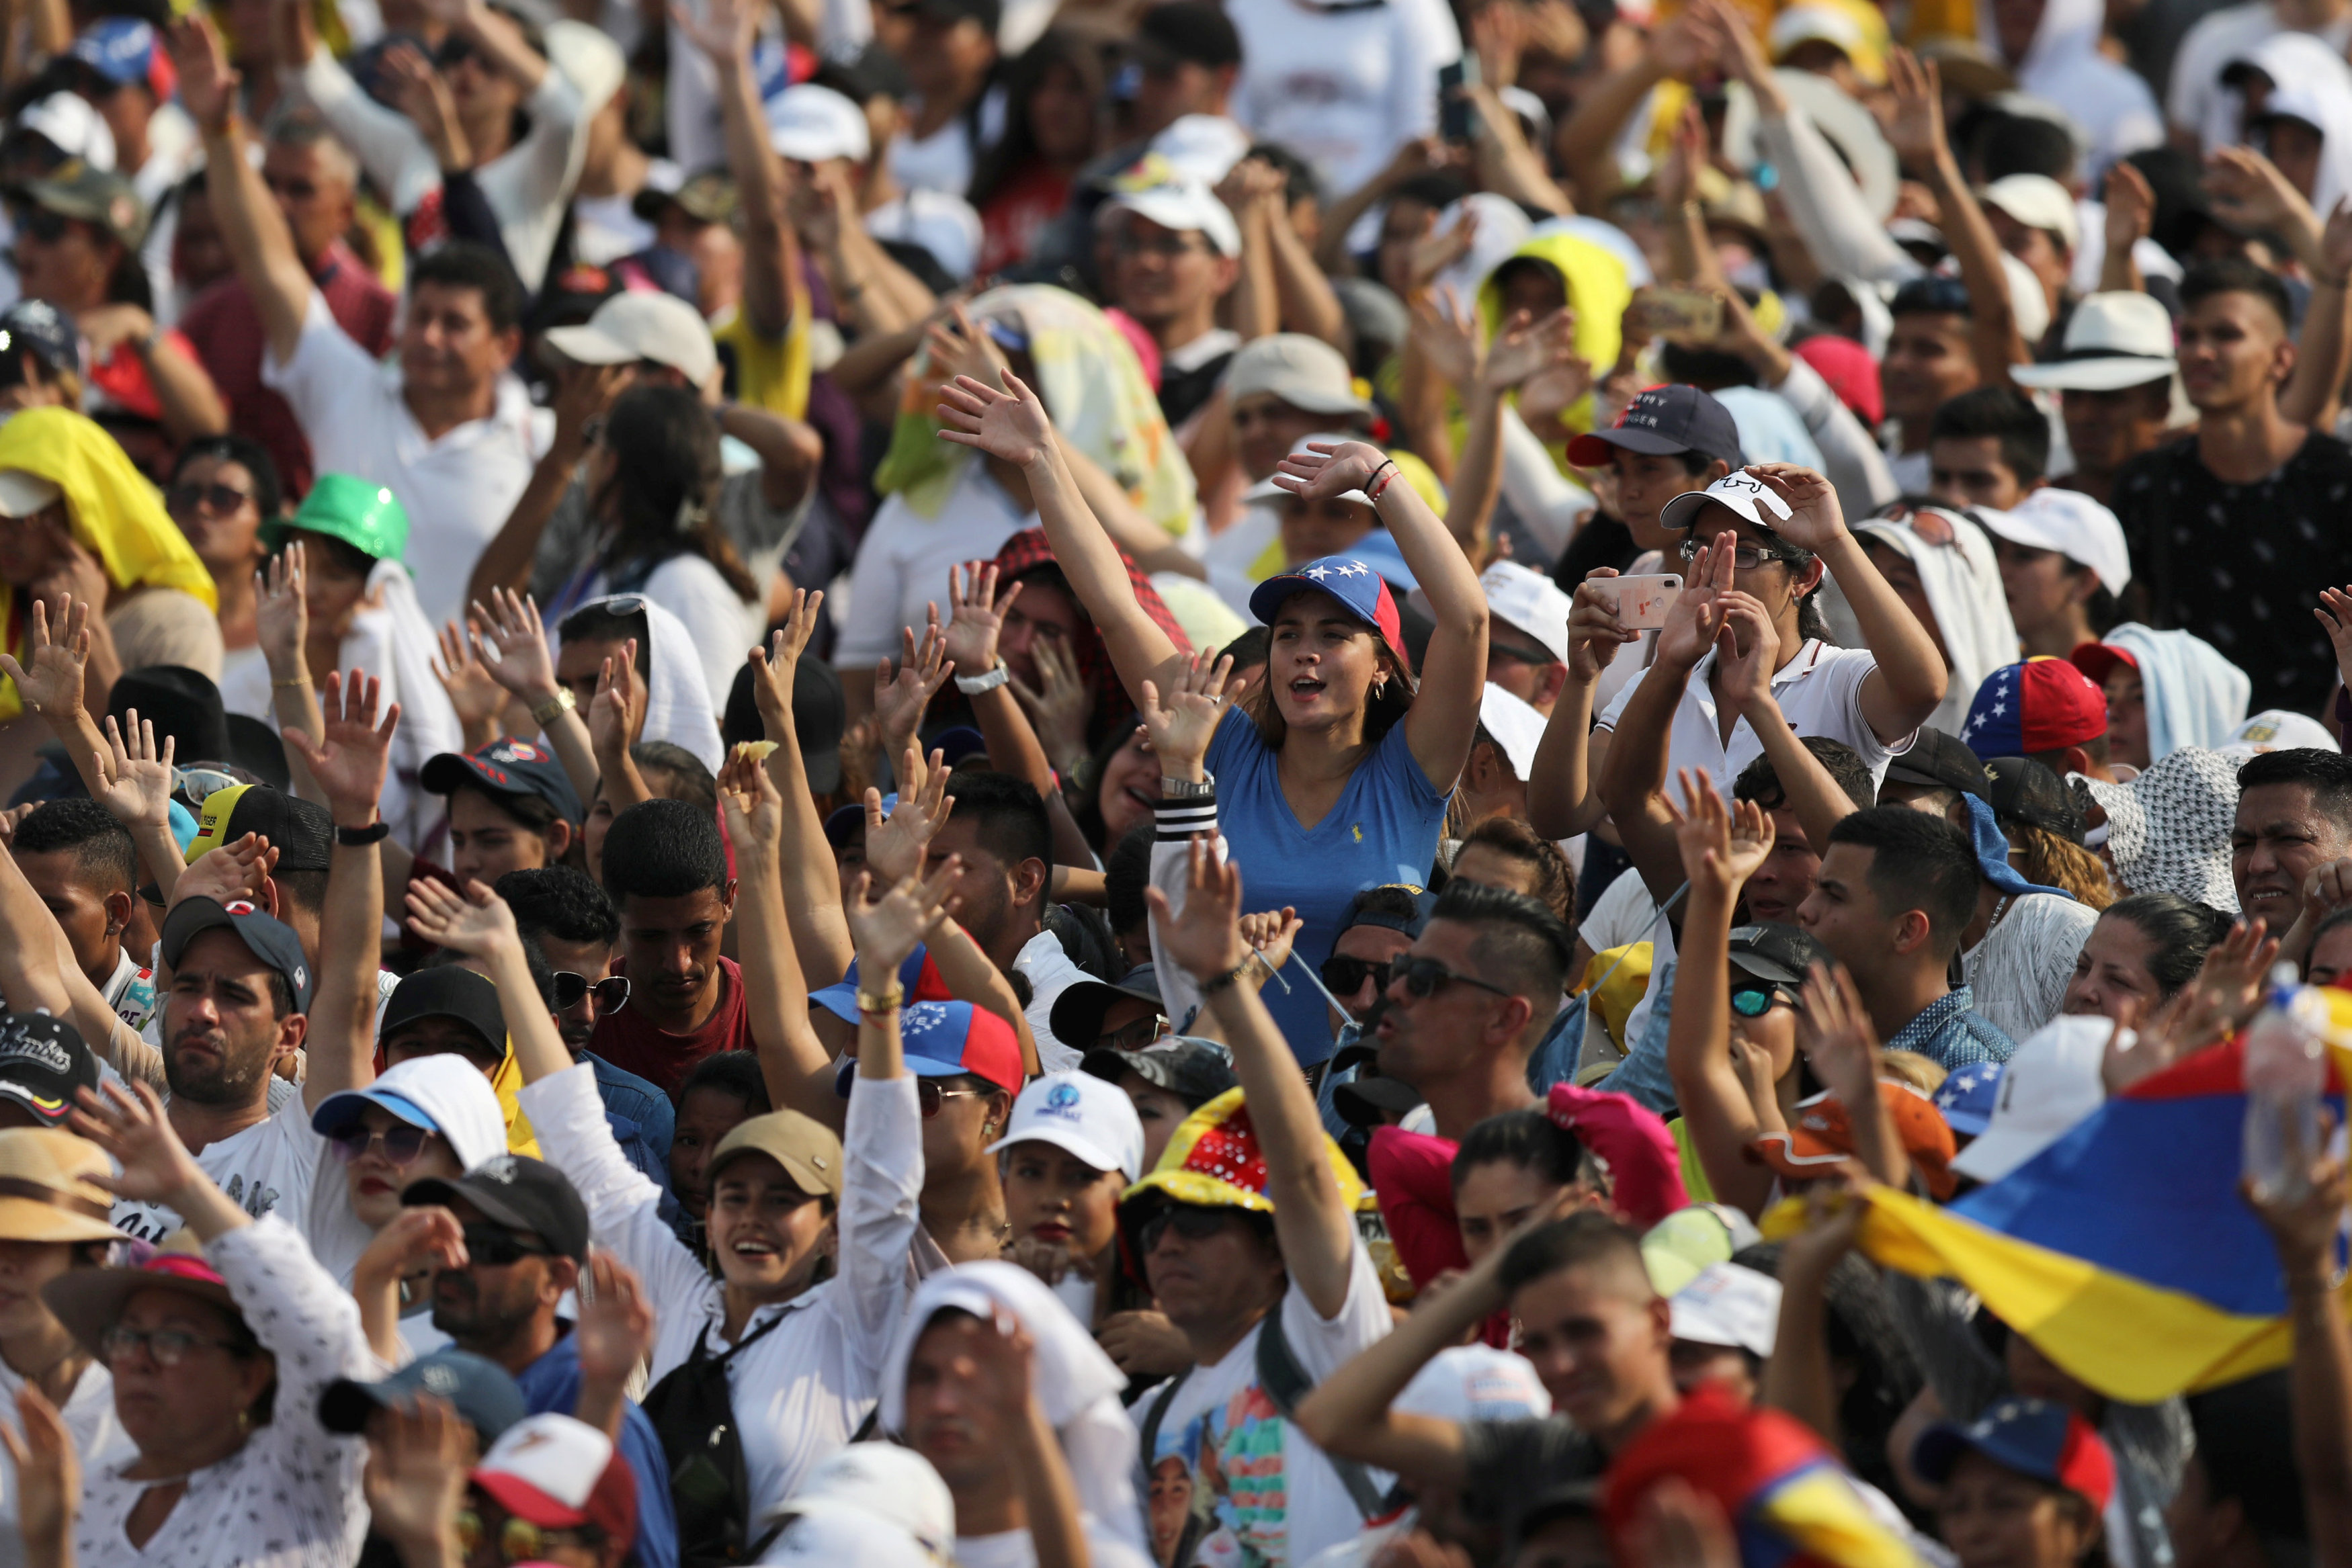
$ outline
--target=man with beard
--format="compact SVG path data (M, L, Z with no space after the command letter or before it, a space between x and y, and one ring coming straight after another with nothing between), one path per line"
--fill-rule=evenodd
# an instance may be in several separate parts
M414 1182L401 1194L404 1207L432 1208L436 1230L462 1232L464 1263L441 1264L432 1282L432 1323L462 1349L494 1362L513 1376L531 1415L575 1413L583 1374L572 1322L558 1315L558 1305L585 1280L591 1228L586 1206L569 1179L554 1166L527 1156L502 1154L453 1180L432 1178ZM659 1435L637 1403L624 1399L616 1446L635 1474L639 1513L633 1559L642 1568L677 1568L677 1521Z

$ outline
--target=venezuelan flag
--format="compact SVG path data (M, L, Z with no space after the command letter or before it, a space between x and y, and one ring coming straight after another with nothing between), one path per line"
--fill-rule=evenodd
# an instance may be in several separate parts
M2018 1170L1942 1209L1892 1189L1872 1188L1860 1245L1878 1263L1921 1277L1953 1276L2066 1372L2108 1396L2137 1404L2229 1383L2287 1363L2291 1353L2284 1284L2269 1236L2238 1194L2245 1108L2242 1039L2212 1047L2131 1086ZM2333 1019L2326 1093L2340 1122L2352 1066L2352 994L2327 992ZM1801 1226L1801 1210L1786 1203L1766 1217L1766 1235L1783 1235Z

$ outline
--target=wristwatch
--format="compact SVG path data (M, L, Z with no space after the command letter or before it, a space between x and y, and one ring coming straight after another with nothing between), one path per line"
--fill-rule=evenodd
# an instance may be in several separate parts
M856 994L857 1006L861 1014L887 1012L897 1010L904 1001L904 988L902 983L894 976L886 988L878 993L868 991L861 988Z
M559 687L554 695L533 706L530 711L530 717L543 729L563 712L577 710L577 698L569 687Z
M992 669L980 675L968 678L961 675L954 677L954 684L959 691L967 695L980 695L1006 685L1010 679L1009 669L1001 658Z
M379 817L377 821L366 826L355 828L338 825L335 831L337 843L346 847L361 848L379 842L388 836L391 831L388 821Z
M1160 780L1162 800L1196 800L1213 798L1215 788L1213 775L1205 771L1201 781L1178 779L1163 775Z

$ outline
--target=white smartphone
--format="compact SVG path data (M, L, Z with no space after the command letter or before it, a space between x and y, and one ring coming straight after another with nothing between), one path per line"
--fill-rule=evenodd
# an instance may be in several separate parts
M1682 590L1683 580L1679 574L1664 574L1621 577L1613 580L1618 589L1617 616L1621 625L1629 630L1660 630Z

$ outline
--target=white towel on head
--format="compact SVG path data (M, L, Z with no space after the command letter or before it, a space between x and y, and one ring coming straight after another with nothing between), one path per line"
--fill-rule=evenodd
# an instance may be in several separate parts
M648 630L646 712L639 742L664 741L682 747L716 773L724 761L724 746L697 646L689 632L675 614L641 595L630 594L591 600L567 612L567 617L624 598L635 601L646 620ZM549 635L551 648L560 652L560 634L551 626Z
M2019 643L1990 541L1980 528L1940 507L1928 520L1942 526L1923 536L1908 520L1871 519L1856 524L1852 531L1862 540L1875 540L1906 557L1916 570L1949 667L1946 695L1926 723L1950 735L1960 734L1979 684L1994 670L2017 661ZM1822 593L1824 615L1837 641L1848 647L1864 646L1851 608L1832 580L1825 581ZM1948 531L1950 543L1931 543L1930 538Z
M910 1303L884 1367L878 1417L884 1429L897 1434L905 1428L908 1362L925 1326L942 1309L960 1309L991 1322L1000 1306L1017 1318L1034 1343L1033 1371L1035 1392L1049 1423L1060 1437L1082 1512L1098 1527L1146 1552L1141 1506L1133 1482L1138 1465L1138 1433L1119 1398L1128 1379L1048 1287L1026 1270L1008 1262L983 1261L944 1270L923 1281Z
M431 669L436 633L423 612L409 570L395 559L379 559L367 580L366 592L376 604L361 610L342 640L339 661L343 671L362 671L383 683L380 712L397 701L402 712L394 739L381 809L394 838L414 854L436 857L446 821L445 800L424 791L417 779L431 757L464 749L462 727L447 695Z
M2135 622L2111 628L2099 641L2130 653L2142 680L2149 759L2153 763L2183 747L2216 749L2226 745L2245 716L2251 692L2250 676L2207 643L2187 631L2157 631Z
M505 1114L488 1078L468 1058L452 1052L409 1059L390 1068L353 1092L379 1090L401 1097L431 1118L433 1127L467 1170L508 1150ZM347 1177L341 1160L327 1159L313 1186L304 1235L320 1264L347 1287L359 1258L376 1235L352 1211Z

